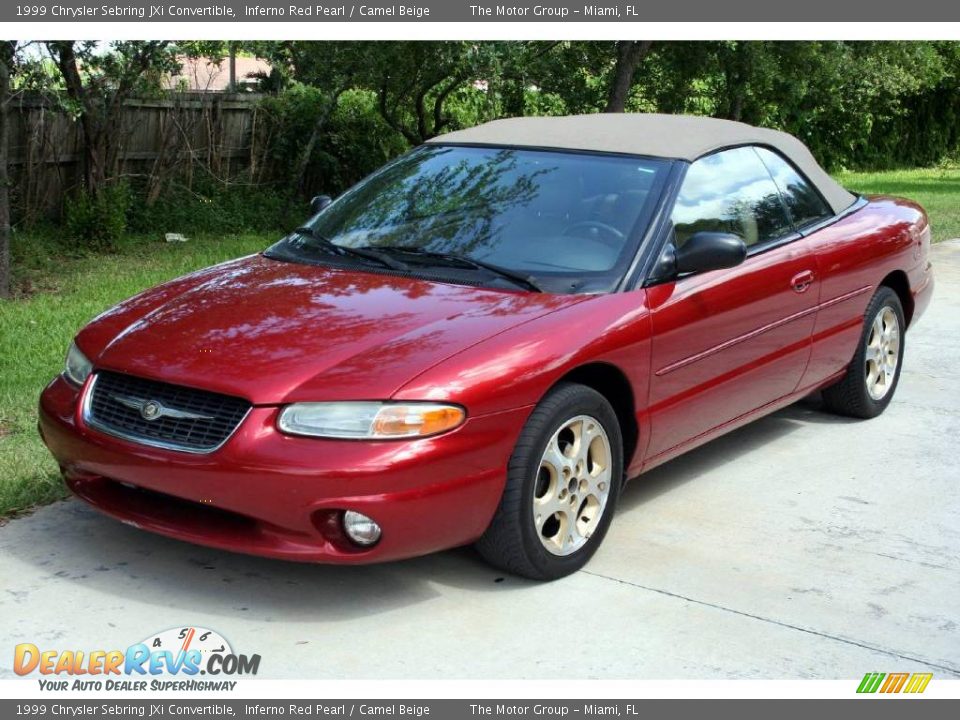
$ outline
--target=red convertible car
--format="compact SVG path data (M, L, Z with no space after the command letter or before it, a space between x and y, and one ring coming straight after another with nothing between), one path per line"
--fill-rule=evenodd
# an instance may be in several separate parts
M903 361L905 333L924 311L932 294L929 223L921 207L903 199L855 196L834 183L799 140L784 133L716 119L656 115L595 115L501 120L436 138L381 169L335 200L315 197L311 219L264 252L208 268L139 294L100 315L78 333L63 371L42 393L39 430L76 496L131 525L204 545L293 560L347 564L394 560L472 543L491 564L530 578L553 579L581 568L602 542L625 480L821 388L827 409L863 419L879 415L893 398Z

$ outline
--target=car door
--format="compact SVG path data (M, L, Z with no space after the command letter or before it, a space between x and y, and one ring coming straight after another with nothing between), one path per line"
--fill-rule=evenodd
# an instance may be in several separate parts
M794 224L805 235L805 244L817 260L819 279L819 305L811 345L811 356L800 384L802 388L819 384L846 366L860 337L863 311L869 299L869 284L850 269L864 267L861 257L848 251L835 256L824 248L838 247L837 238L849 236L849 230L840 229L828 221L836 219L832 211L810 182L802 174L780 155L766 148L757 148L757 152L774 177ZM865 243L861 252L871 252Z
M646 455L649 464L668 458L732 425L755 410L795 391L808 361L819 291L815 259L797 232L778 187L755 147L740 147L712 154L693 163L687 171L673 208L671 241L678 249L696 231L730 232L742 237L749 250L746 260L737 267L687 276L653 285L647 289L652 325L652 373L648 408L651 435Z

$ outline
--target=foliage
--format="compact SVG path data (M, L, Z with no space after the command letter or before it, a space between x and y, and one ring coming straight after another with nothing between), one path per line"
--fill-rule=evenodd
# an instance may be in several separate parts
M12 86L11 77L15 70L18 42L5 40L0 42L0 300L9 297L11 289L10 260L11 213L10 192L10 182L8 158L9 152L9 122L10 118L9 107Z
M163 75L178 69L173 50L168 41L113 41L108 52L100 52L95 41L47 41L46 47L62 78L63 90L53 95L76 121L80 130L84 190L95 197L115 179L119 168L121 135L119 128L122 103L136 94L142 95L158 91Z
M703 114L786 130L804 139L821 162L831 168L853 167L876 168L933 163L960 143L960 97L957 78L960 73L960 42L839 42L711 41L707 42L654 42L638 65L626 105L626 111ZM527 92L523 104L503 102L501 114L517 115L540 111L550 114L599 112L607 105L617 58L615 43L578 41L552 44L547 52L521 59Z
M388 44L373 55L372 62L368 63L364 77L369 87L377 93L380 114L389 125L404 136L412 144L418 144L449 129L456 129L455 116L448 112L447 102L453 94L473 81L482 82L486 77L498 48L496 43L481 44L468 42L406 41Z
M375 93L377 111L385 123L412 144L418 144L448 129L455 129L463 116L449 112L455 98L472 85L486 85L512 64L519 43L443 41L347 42L286 42L258 43L255 50L283 69L290 80L315 88L326 98L335 98L348 87ZM475 102L470 120L493 118L497 110L492 102L480 113ZM486 100L487 94L472 96L473 101Z
M338 194L398 155L408 150L410 146L404 138L386 123L376 110L376 96L369 91L351 90L343 94L331 119L329 130L320 147L319 166L320 175L317 182L312 186L316 191L334 195Z
M70 242L69 249L73 252L88 250L114 250L125 232L160 237L170 231L184 234L275 232L294 226L307 215L306 204L294 198L288 189L277 190L242 182L226 183L201 177L190 184L175 183L152 204L145 202L141 184L116 183L105 188L97 196L81 191L69 197L66 202L63 233Z
M131 204L130 188L125 182L117 182L105 187L96 195L84 189L67 198L65 210L64 223L65 234L78 247L100 251L112 249L127 229L127 217Z
M159 235L168 232L177 232L189 235L196 233L243 233L277 231L283 228L292 228L307 213L292 198L289 189L274 189L241 182L225 183L210 179L197 179L190 185L175 183L151 205L144 202L142 192L136 192L128 214L130 232Z
M264 98L259 105L264 114L266 123L262 131L268 140L265 156L269 157L269 175L267 179L270 183L282 182L285 177L289 180L290 169L297 166L303 148L304 138L310 134L316 117L330 100L327 94L318 88L300 83L293 83L277 95ZM315 161L315 154L311 153L310 161Z
M883 168L933 163L960 147L960 42L731 41L659 42L649 44L637 65L626 100L626 111L704 114L782 129L800 136L828 168ZM288 41L280 43L258 43L255 50L282 64L290 78L315 89L327 98L344 86L376 94L376 109L386 124L413 144L445 131L504 116L600 112L608 106L614 89L619 49L624 43L588 41L540 42L455 42L323 43Z
M651 100L659 111L707 114L785 130L803 139L818 159L829 168L856 167L869 168L933 162L949 143L957 140L955 117L945 106L958 103L953 78L960 69L956 43L878 42L757 42L723 41L702 43L659 43L641 66L637 81L640 96ZM908 145L903 144L905 128L917 123L927 124L933 119L933 135L910 132ZM933 116L919 112L918 104L925 100L941 110Z
M304 197L322 193L335 196L386 162L409 148L409 144L381 118L376 109L376 97L371 91L349 90L340 95L322 136L309 157L304 182ZM303 138L310 132L313 122L329 99L322 90L293 81L278 95L264 99L261 106L268 119L270 183L279 187L290 186L290 168L296 165L303 147Z

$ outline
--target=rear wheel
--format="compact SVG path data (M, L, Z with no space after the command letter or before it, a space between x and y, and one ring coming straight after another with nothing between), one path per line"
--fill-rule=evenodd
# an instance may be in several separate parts
M836 383L822 391L826 407L839 414L861 418L871 418L881 414L890 402L898 384L904 351L905 318L899 296L891 289L882 285L871 300L865 313L863 330L857 352L844 377Z
M539 580L555 579L576 571L587 562L601 542L611 521L623 475L622 440L616 415L608 401L593 389L579 384L564 383L553 389L534 410L523 429L509 464L507 481L501 502L488 529L477 544L478 551L491 564L516 574Z

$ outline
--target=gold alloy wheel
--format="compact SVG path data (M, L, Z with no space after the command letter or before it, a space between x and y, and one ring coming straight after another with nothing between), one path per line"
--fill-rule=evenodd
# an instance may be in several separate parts
M536 531L543 546L552 554L562 556L570 555L583 547L598 527L608 500L612 477L612 453L608 436L600 423L594 417L579 415L564 422L551 438L541 459L534 488L532 508Z
M892 307L884 306L874 318L868 338L865 353L866 385L868 393L873 400L878 401L884 398L890 390L894 380L899 359L900 341L900 328L897 316Z

